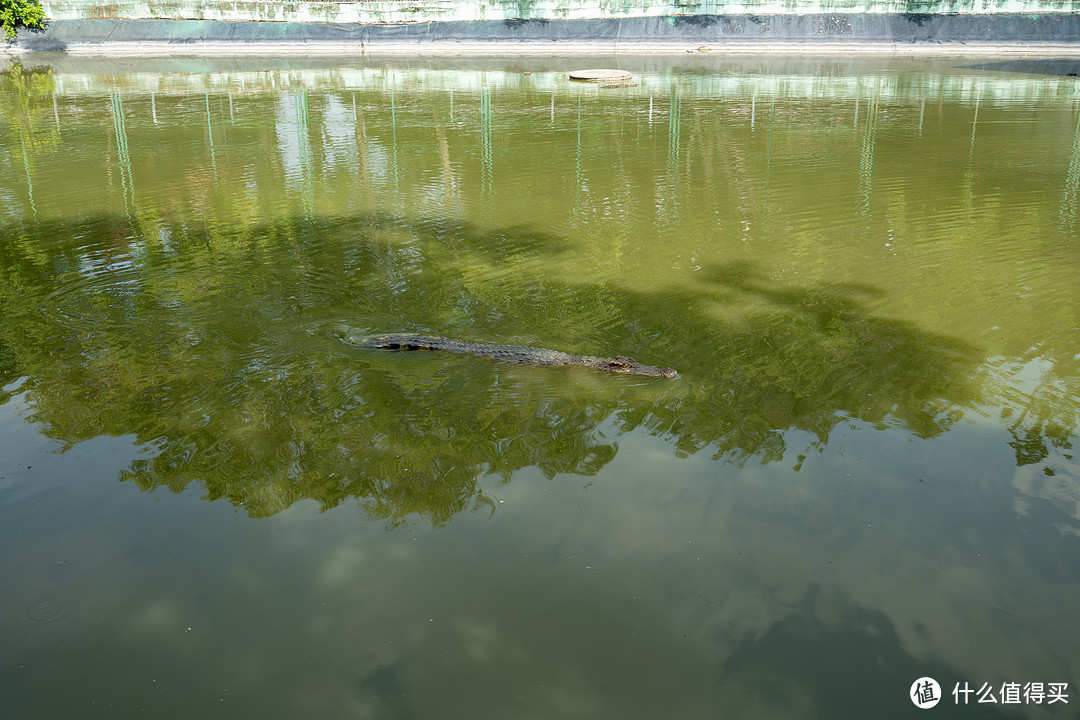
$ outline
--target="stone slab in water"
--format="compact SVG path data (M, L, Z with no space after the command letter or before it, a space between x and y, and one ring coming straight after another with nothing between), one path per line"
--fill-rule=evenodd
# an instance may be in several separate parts
M588 69L584 70L573 71L569 75L570 79L575 80L589 82L620 82L629 80L632 76L630 72L621 70L611 69Z

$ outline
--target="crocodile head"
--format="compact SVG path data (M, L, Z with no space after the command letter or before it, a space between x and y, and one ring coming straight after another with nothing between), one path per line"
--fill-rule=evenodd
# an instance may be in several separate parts
M660 368L641 364L632 358L621 356L603 361L602 369L614 373L639 375L657 377L674 378L679 374L671 367Z

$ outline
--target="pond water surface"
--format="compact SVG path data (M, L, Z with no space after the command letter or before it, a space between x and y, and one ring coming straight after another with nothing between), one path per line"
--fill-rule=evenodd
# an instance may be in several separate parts
M1080 676L1080 462L1076 457L1080 378L1080 84L1012 61L698 57L608 58L84 61L39 55L0 74L0 715L6 718L718 718L912 717L911 683L926 675L941 684L939 715L954 717L1076 717ZM461 354L362 350L338 342L338 333L410 332L603 356L625 355L680 371L675 379L615 376L579 368L519 367ZM568 69L621 66L635 76L624 88L571 83ZM1063 685L1069 702L1035 701L1034 683Z

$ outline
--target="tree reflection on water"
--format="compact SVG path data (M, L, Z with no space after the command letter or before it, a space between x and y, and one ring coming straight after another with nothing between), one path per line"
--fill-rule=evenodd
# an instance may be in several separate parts
M454 221L424 221L376 214L342 219L291 221L222 233L204 225L160 219L150 225L111 216L77 224L30 226L31 245L56 237L81 239L59 248L47 264L5 245L4 258L5 351L25 380L19 387L44 433L69 445L100 435L132 435L151 450L124 472L124 479L146 489L202 484L209 499L226 498L253 516L270 516L307 497L327 509L355 497L370 515L397 522L414 513L440 525L467 508L496 509L477 481L534 466L546 474L595 474L617 454L620 435L639 428L664 439L679 453L709 452L735 463L777 461L788 451L789 429L805 430L822 447L836 425L852 418L931 437L947 429L976 394L969 378L980 357L964 344L867 311L873 288L853 286L789 286L772 281L751 264L713 267L696 289L649 294L605 282L583 285L528 273L493 272L493 268L557 257L567 242L514 227L486 233ZM468 339L523 342L580 353L633 355L644 362L674 365L683 375L674 381L613 377L581 370L520 367L441 353L381 353L351 349L333 340L330 330L347 326L367 331L420 330ZM718 306L741 307L737 317L717 319Z

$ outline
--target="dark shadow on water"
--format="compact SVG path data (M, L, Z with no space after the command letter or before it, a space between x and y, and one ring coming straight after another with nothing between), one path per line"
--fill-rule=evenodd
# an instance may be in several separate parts
M253 516L269 516L306 497L326 509L355 498L371 515L398 522L417 514L439 525L465 509L492 513L497 505L481 488L480 477L509 479L519 468L534 467L546 474L595 474L617 455L620 435L643 429L683 453L707 452L730 463L769 462L825 445L836 425L854 419L933 438L955 423L959 407L975 400L969 377L981 358L972 347L905 323L878 318L867 309L875 288L845 285L790 286L772 281L761 268L741 263L704 269L697 287L650 295L606 280L577 285L536 269L569 249L568 240L516 226L485 232L454 219L416 221L385 213L335 219L222 228L167 219L147 223L115 217L25 228L21 242L0 245L5 323L0 345L26 380L20 389L42 432L68 445L101 435L131 435L148 450L123 475L142 489L204 487L207 499L225 498ZM507 366L479 358L435 353L389 353L351 349L332 339L328 331L342 326L365 331L419 331L471 340L526 344L584 354L631 355L648 364L674 366L683 374L676 380L617 377L576 369ZM790 448L792 429L810 433L811 447ZM48 263L22 249L48 247Z
M969 69L985 70L997 72L1017 73L1056 76L1076 76L1080 71L1080 59L1069 57L1061 58L1037 58L1015 59L974 64L965 66Z
M372 708L373 716L390 720L410 720L419 716L409 705L408 693L400 681L394 666L380 666L357 683L356 692L359 701Z
M1023 717L1022 713L1004 711L999 705L977 704L973 694L967 707L954 701L952 689L972 679L959 676L948 664L914 657L908 652L888 617L879 611L861 607L844 595L825 597L836 593L811 585L799 608L786 618L771 625L761 636L747 638L722 665L715 691L716 702L735 717L914 718L928 712L954 717L995 719ZM931 677L939 683L943 697L935 709L918 709L907 695L911 684L920 677Z

